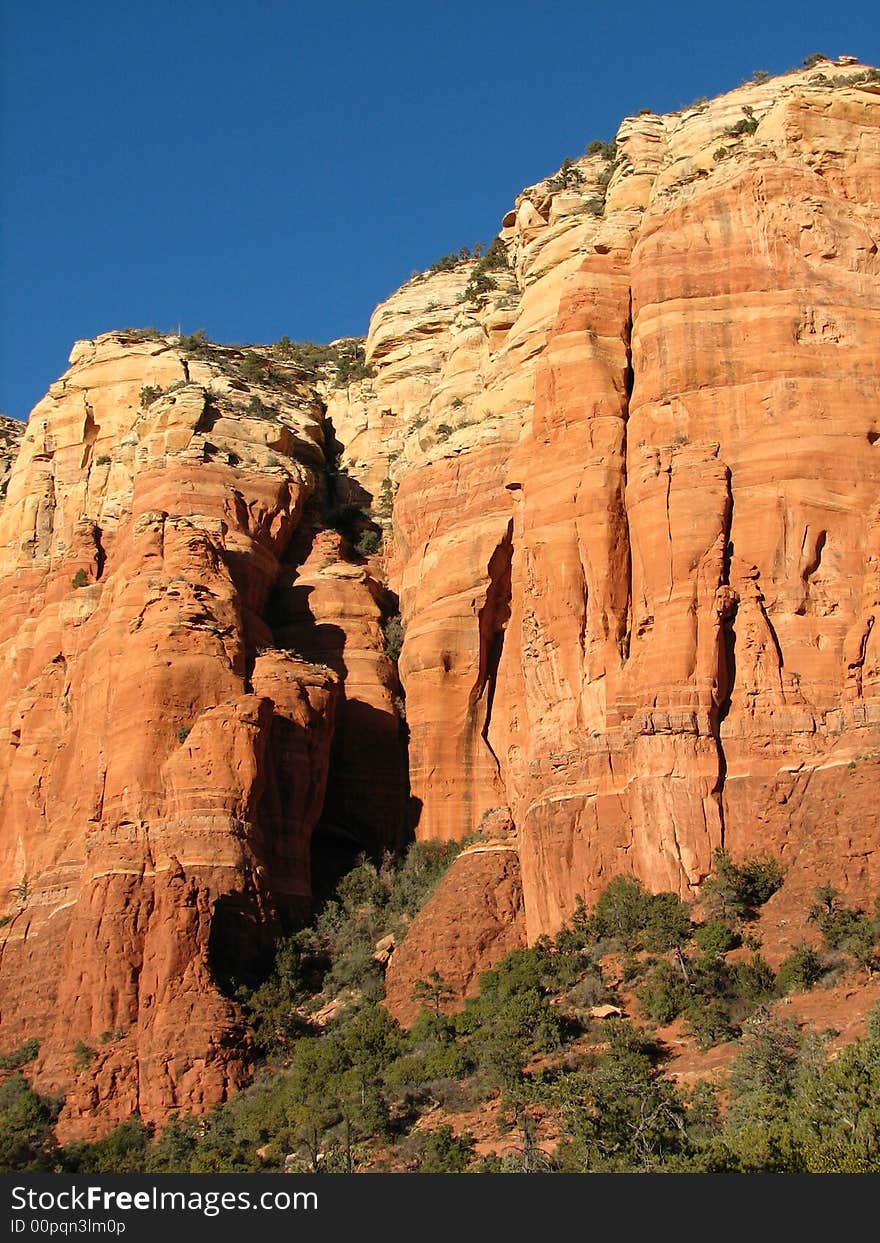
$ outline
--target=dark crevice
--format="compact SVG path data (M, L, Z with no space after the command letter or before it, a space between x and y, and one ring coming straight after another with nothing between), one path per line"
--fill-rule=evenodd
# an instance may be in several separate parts
M625 543L627 592L625 616L623 620L623 631L620 642L620 657L623 664L629 659L633 616L633 583L632 560L628 510L626 504L628 436L630 408L634 387L634 371L632 359L632 337L633 327L632 288L629 292L627 320L624 335L624 344L626 352L626 365L624 375L624 388L625 400L622 412L623 424L621 455L621 504Z
M863 696L863 672L868 643L876 618L871 614L866 620L865 628L860 640L859 651L857 659L848 665L849 676L854 680L856 691L856 697L860 700Z
M759 596L759 606L775 650L779 665L780 671L784 668L784 661L783 654L776 630L768 614L764 605L763 596Z
M802 576L805 582L816 573L820 566L823 552L827 541L827 532L823 529L818 533L814 554L810 561L804 569Z
M96 525L93 532L95 548L95 557L96 571L95 575L96 581L101 579L106 563L106 553L102 541L102 531L100 527Z
M492 554L487 567L489 582L484 603L478 613L479 639L480 647L477 679L469 697L469 715L475 714L477 703L484 701L485 708L480 735L494 762L496 769L500 774L500 763L489 741L489 733L506 627L511 615L512 590L513 518L508 523L505 535Z
M351 628L345 621L346 586L339 586L341 613L327 610L325 597L315 581L303 581L300 569L308 559L315 572L315 546L331 529L343 538L337 543L325 541L329 560L365 560L354 546L359 535L376 525L368 519L373 497L357 479L339 466L344 447L322 405L323 469L285 553L280 575L265 615L275 645L333 670L341 682L329 752L327 780L322 804L311 835L310 852L312 906L320 906L339 880L365 854L378 862L386 851L397 852L412 842L422 803L411 795L409 779L409 733L406 723L404 692L398 673L398 650L403 638L399 623L400 602L378 577L379 562L370 560L366 577L351 585L352 621L356 622L364 605L357 593L368 589L379 609L382 640L377 652L389 661L380 677L392 702L382 707L362 699L358 679L349 680Z
M728 768L722 737L722 727L731 709L736 676L736 634L735 627L738 605L736 597L730 592L725 613L721 616L721 630L717 659L715 703L709 714L709 726L716 748L718 767L716 782L711 793L716 797L720 826L720 847L725 848L724 790ZM720 587L729 587L733 546L731 538L734 504L731 474L728 468L726 475L728 505L725 512L723 537L724 543Z
M626 402L625 413L628 417L630 403L634 389L634 371L632 361L632 335L633 325L632 292L630 287L629 294L627 320L625 327L624 342L626 353L626 366L624 376L624 386Z

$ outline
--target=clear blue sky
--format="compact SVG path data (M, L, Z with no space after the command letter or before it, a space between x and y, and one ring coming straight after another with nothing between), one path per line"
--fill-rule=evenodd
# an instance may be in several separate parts
M373 305L445 251L492 237L517 192L598 137L609 138L621 117L645 107L662 112L733 87L758 69L782 72L813 51L854 53L870 64L880 63L880 23L874 3L827 0L653 3L379 0L306 5L290 0L153 0L149 3L4 0L2 7L0 239L0 411L22 418L64 368L72 340L124 326L199 329L224 341L320 340L365 332Z

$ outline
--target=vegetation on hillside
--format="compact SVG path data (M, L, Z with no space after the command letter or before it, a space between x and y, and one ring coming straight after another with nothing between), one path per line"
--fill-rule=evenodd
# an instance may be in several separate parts
M304 341L296 342L284 336L272 346L272 355L282 362L293 364L314 375L322 373L328 377L333 387L342 388L358 380L372 378L375 373L366 361L363 340L358 338L346 338L327 344Z
M363 859L340 882L311 925L279 943L273 970L258 987L237 992L260 1057L253 1084L203 1119L178 1118L157 1135L134 1116L98 1143L58 1147L52 1130L59 1104L34 1093L24 1074L37 1046L31 1041L2 1062L12 1071L0 1086L0 1166L4 1170L198 1172L400 1170L431 1172L863 1172L880 1170L880 1006L873 1009L865 1036L831 1057L829 1038L791 1022L779 1000L850 970L873 971L880 937L880 913L849 906L827 885L817 890L809 916L822 940L822 947L798 946L774 974L762 957L753 931L755 918L785 879L772 858L734 859L720 850L695 906L670 893L650 894L635 878L615 877L590 909L581 902L561 932L508 955L480 978L478 994L451 1014L452 991L437 969L416 984L413 995L423 1008L410 1031L403 1031L383 1006L383 948L400 939L454 857L457 847L420 843L400 858ZM670 1050L656 1032L677 1019L698 1048L731 1040L728 1071L686 1087L671 1073Z

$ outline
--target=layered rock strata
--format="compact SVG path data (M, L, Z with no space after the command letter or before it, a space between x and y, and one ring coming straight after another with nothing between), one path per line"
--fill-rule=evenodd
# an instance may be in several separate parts
M377 471L378 442L394 499L389 570L407 628L399 667L406 694L413 795L422 803L417 835L465 839L490 807L507 806L517 830L528 935L554 931L575 905L622 871L689 896L707 873L714 848L777 854L788 870L788 893L808 892L818 874L862 895L880 884L874 799L880 723L876 653L880 307L880 91L875 74L826 63L666 116L642 115L624 120L615 143L524 192L502 224L511 268L474 301L461 297L475 267L416 278L374 313L365 350L376 371L334 416L351 468Z
M200 346L191 354L164 338L113 334L75 346L70 369L31 414L0 519L0 577L5 605L0 624L3 700L0 721L0 873L5 915L0 933L0 1029L4 1048L38 1037L37 1086L67 1092L61 1134L86 1133L97 1112L105 1126L137 1109L147 1122L222 1101L246 1076L247 1044L233 992L260 972L277 936L311 907L311 834L322 815L338 718L349 722L362 698L396 738L398 721L367 574L332 563L297 588L322 601L315 614L346 616L346 639L330 652L313 636L331 626L291 605L287 586L298 574L289 557L305 507L323 488L324 407L301 373L273 365L264 382L249 380L241 352ZM334 781L337 800L368 799L361 772L353 792L343 770ZM290 629L312 636L311 644L291 642ZM390 811L385 832L399 829Z
M664 116L627 117L615 139L524 191L501 224L507 266L468 262L415 277L374 312L365 346L371 376L348 385L222 348L120 333L76 346L69 370L30 416L0 518L0 668L0 1044L40 1038L37 1086L67 1091L62 1133L82 1133L138 1110L149 1121L221 1101L246 1075L247 1045L234 999L236 984L255 975L275 936L310 905L314 850L395 847L413 827L417 838L478 839L452 869L389 963L389 1005L408 1020L414 983L436 967L463 994L507 948L556 930L573 908L621 871L688 896L696 893L716 847L777 854L787 871L777 927L794 942L818 877L859 898L880 886L875 790L880 740L879 576L880 84L861 68L825 63ZM384 556L356 556L325 521L328 488L340 504L368 502L385 533ZM385 648L398 599L405 633L397 671Z

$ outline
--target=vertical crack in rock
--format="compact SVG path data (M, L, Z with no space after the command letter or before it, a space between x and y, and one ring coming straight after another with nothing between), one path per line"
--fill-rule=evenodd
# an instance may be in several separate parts
M868 644L875 621L874 615L870 615L866 619L864 629L860 635L857 655L855 659L849 662L847 669L848 676L852 681L855 699L863 699L863 674Z
M628 313L624 331L624 342L626 353L626 366L624 374L624 400L622 408L623 431L621 449L621 490L625 544L627 598L623 631L620 641L620 662L625 663L629 658L633 612L632 571L632 553L629 524L629 513L626 502L626 493L628 473L628 465L627 458L630 408L634 387L634 374L632 345L633 323L632 290L631 285L628 294Z
M93 407L89 404L86 394L83 392L84 417L82 441L83 445L83 452L81 462L81 469L86 470L90 469L94 446L100 431L99 425L95 423Z
M96 581L101 579L106 565L107 555L103 545L103 533L100 526L95 525L93 529L93 535L95 550L95 563L96 567L95 576Z
M500 762L489 741L489 734L497 682L497 676L503 649L505 630L511 615L512 593L513 518L508 523L505 535L492 554L487 567L489 582L484 603L478 614L480 652L477 679L469 697L469 716L473 717L478 703L485 697L485 713L480 733L500 776Z
M723 556L720 582L716 594L719 632L717 642L716 675L713 702L709 712L709 728L715 743L718 762L716 782L712 792L716 799L718 809L721 847L725 845L724 788L727 775L727 763L722 736L722 726L731 709L736 673L736 632L734 627L738 608L738 598L729 585L733 550L731 538L734 504L731 475L729 467L726 472L727 492L723 530Z

